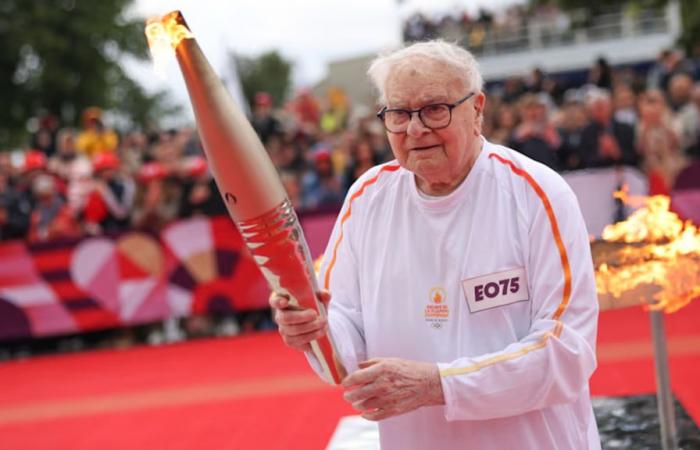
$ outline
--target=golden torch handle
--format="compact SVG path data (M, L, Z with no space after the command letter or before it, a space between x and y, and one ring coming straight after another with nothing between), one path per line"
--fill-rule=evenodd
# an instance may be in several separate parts
M179 11L173 11L155 24L168 34L184 78L195 114L201 140L210 166L229 213L242 235L259 268L273 291L289 296L291 304L302 308L312 308L325 317L327 311L316 295L317 284L308 248L297 217L285 192L275 168L263 146L245 115L235 104L196 42ZM339 361L331 336L327 335L312 342L312 349L327 378L338 385L347 372ZM147 27L146 33L150 41L154 32Z

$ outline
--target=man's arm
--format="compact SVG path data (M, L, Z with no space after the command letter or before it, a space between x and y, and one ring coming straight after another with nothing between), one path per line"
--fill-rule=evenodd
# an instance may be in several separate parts
M329 331L333 338L340 361L349 373L357 370L359 362L366 358L359 285L357 273L357 261L352 247L353 233L353 224L358 222L357 213L353 213L352 221L348 219L345 214L349 207L349 194L335 224L325 253L323 257L318 279L321 290L322 301L328 305L328 319L324 320L311 310L300 310L290 307L284 297L273 295L270 300L282 338L288 346L305 352L311 366L322 377L322 373L319 363L310 351L309 343Z
M596 366L595 352L598 306L592 262L586 228L574 194L568 190L552 199L552 216L542 206L529 227L530 251L527 271L530 278L531 326L528 335L500 351L476 357L469 357L439 365L446 406L445 414L448 420L479 420L517 415L549 406L574 401L585 391L588 381Z

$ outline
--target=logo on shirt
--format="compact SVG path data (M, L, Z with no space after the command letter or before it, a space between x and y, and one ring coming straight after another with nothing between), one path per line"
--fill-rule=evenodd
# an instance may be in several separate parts
M526 274L524 268L512 269L514 270L505 271L468 279L462 281L462 285L470 311L473 313L487 309L502 306L529 299Z
M449 318L449 307L446 303L447 297L446 291L440 286L436 286L431 288L428 295L429 301L424 310L424 314L426 322L429 323L432 328L436 329L440 329Z

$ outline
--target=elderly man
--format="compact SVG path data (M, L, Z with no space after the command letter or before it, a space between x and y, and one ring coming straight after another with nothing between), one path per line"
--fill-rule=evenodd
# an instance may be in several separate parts
M311 310L292 310L282 295L270 298L282 337L290 347L308 351L310 341L330 330L349 375L344 380L345 398L369 420L378 420L382 449L600 449L600 443L589 397L588 380L595 368L597 302L587 232L573 192L555 172L510 149L487 142L481 135L485 97L476 62L468 51L440 41L415 44L375 60L369 71L385 105L378 115L383 122L396 160L370 169L351 187L323 258L320 279L330 301L328 324ZM307 353L313 366L319 369L314 357Z

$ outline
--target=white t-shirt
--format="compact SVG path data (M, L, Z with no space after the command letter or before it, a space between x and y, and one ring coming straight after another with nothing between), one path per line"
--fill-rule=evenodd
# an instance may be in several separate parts
M377 357L396 357L439 364L446 405L424 408L379 422L381 446L386 450L462 449L497 450L532 449L600 449L600 442L590 401L588 381L596 366L595 347L598 307L587 231L574 194L561 177L548 168L508 148L485 142L469 176L455 191L444 197L428 197L418 191L413 174L393 162L375 167L362 176L351 188L334 228L321 267L319 284L331 292L329 323L341 360L350 373L360 361Z

